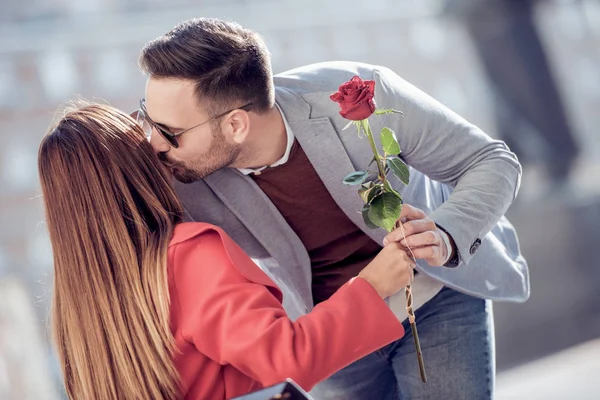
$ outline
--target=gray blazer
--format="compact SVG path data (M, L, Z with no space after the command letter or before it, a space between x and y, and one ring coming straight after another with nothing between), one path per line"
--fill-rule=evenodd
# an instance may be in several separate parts
M383 229L371 230L365 225L359 211L363 205L355 187L342 184L343 177L354 170L364 170L373 156L367 138L359 138L354 128L342 131L348 122L339 115L339 107L328 98L341 84L355 75L376 81L375 100L379 107L401 110L404 115L371 116L370 123L376 138L383 125L395 131L402 150L401 156L411 168L410 184L406 186L390 174L390 179L394 187L403 195L404 202L422 209L454 238L461 261L457 268L432 267L419 260L417 267L418 271L444 285L474 296L496 300L523 302L529 297L529 283L527 263L520 252L517 235L513 227L503 215L516 196L520 184L521 168L516 157L502 141L495 140L386 68L351 62L332 62L305 66L275 76L276 100L296 138L335 201L351 220L376 242L381 243L386 233ZM250 177L245 176L235 169L224 168L193 184L175 184L190 220L208 222L222 227L277 283L284 291L284 305L291 316L297 317L313 307L311 289L311 262L303 244L272 203Z

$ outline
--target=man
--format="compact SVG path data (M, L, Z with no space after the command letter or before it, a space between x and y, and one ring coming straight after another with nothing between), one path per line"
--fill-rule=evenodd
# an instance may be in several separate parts
M234 23L213 19L194 19L181 24L168 33L144 46L139 64L148 77L145 99L141 103L142 122L156 152L181 183L176 186L190 219L221 225L284 290L284 307L293 319L306 313L354 275L379 252L384 241L403 239L399 231L368 230L359 212L363 204L354 187L341 184L344 175L367 167L373 155L367 140L342 129L348 122L338 114L338 105L328 98L339 85L357 75L376 82L375 99L379 107L399 109L404 113L370 118L375 132L385 125L396 131L404 159L412 168L409 186L390 178L405 202L401 216L408 243L419 260L413 286L416 314L428 381L421 383L405 307L404 292L387 300L406 328L404 338L346 367L316 387L312 393L317 399L490 398L493 391L494 361L492 311L489 299L525 301L529 291L527 265L520 253L515 231L503 215L518 192L521 170L516 158L503 143L491 138L384 67L348 62L325 63L302 67L273 77L268 50L259 35Z

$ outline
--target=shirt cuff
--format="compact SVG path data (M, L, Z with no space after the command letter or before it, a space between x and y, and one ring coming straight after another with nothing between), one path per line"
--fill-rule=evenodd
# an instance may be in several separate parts
M447 256L442 265L449 268L456 268L459 264L458 250L455 251L457 252L451 260L453 250L452 247L450 236L443 228L436 224L440 232L445 245L447 250Z

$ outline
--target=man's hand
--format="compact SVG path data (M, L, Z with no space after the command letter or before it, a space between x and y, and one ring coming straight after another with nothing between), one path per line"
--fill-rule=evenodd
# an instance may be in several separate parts
M402 226L390 232L383 240L384 247L387 243L394 242L400 242L401 245L412 250L412 254L407 250L409 255L414 254L415 258L424 259L430 266L443 266L451 258L454 246L453 239L449 237L450 249L446 244L443 237L446 233L439 229L434 222L422 210L404 203L399 220Z

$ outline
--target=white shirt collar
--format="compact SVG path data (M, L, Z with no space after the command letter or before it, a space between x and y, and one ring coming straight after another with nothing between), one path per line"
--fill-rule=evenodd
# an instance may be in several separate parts
M288 161L294 141L294 136L290 127L280 107L275 103L282 117L287 137L287 143L286 150L282 158L270 165L254 169L248 168L240 168L238 169L242 174L247 175L254 173L260 172L268 167L273 167L284 164Z

